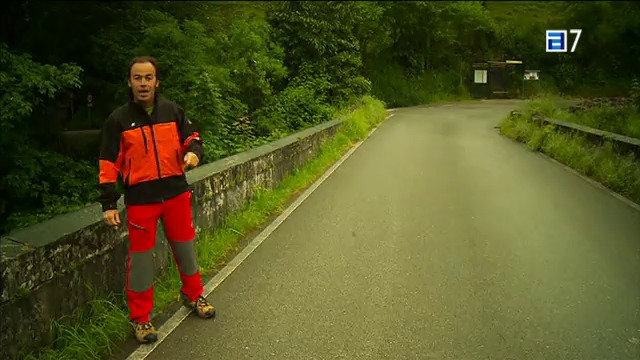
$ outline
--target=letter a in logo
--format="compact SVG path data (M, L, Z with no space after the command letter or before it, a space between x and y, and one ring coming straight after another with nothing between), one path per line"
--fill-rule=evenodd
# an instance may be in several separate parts
M566 52L567 50L566 44L567 34L567 30L546 30L546 52Z

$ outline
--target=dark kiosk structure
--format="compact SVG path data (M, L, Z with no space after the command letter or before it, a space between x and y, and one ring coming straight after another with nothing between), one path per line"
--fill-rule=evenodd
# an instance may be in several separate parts
M472 76L471 93L472 97L489 99L498 98L517 98L521 96L520 81L523 75L521 67L523 61L517 60L507 60L505 61L492 61L473 63L472 68L473 72Z

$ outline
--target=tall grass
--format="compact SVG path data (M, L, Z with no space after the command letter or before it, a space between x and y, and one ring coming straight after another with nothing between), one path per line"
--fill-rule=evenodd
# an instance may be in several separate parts
M616 107L604 106L587 112L570 116L568 120L577 123L591 127L619 134L638 139L640 139L640 113L631 107Z
M583 136L559 132L552 124L542 127L531 121L531 114L520 117L509 117L500 124L500 130L502 134L527 145L530 150L544 153L584 175L594 179L614 191L640 204L640 164L632 154L622 154L615 152L612 143L607 143L601 147L593 144Z
M121 296L112 295L102 299L96 298L85 307L69 318L54 322L52 329L55 340L53 347L42 352L29 354L23 359L28 360L70 360L99 359L103 356L112 352L115 346L131 334L131 326L126 313L123 308L123 300Z
M621 107L614 107L606 105L588 110L583 112L574 114L567 111L569 100L559 96L547 94L546 95L534 98L526 104L526 110L530 112L537 112L544 116L587 126L592 128L606 131L638 139L640 139L640 114L637 109L631 106Z
M564 99L557 95L545 94L540 96L536 97L529 101L526 105L526 110L530 112L536 112L541 114L546 117L557 118L563 116L564 111L562 109L561 103Z

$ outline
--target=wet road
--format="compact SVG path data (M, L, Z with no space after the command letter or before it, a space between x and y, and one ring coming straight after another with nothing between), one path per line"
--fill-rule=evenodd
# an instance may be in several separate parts
M386 122L208 297L220 310L216 321L205 321L190 315L147 359L451 359L640 360L640 212L556 164L499 135L494 127L515 105L512 101L467 103L400 109Z

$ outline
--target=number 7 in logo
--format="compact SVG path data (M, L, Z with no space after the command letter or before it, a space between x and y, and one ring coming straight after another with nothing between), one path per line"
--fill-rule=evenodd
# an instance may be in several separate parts
M571 52L575 52L575 50L580 38L582 30L580 29L571 29L570 32L572 34L577 34L572 46L571 51Z

